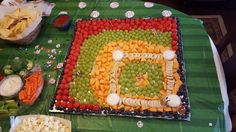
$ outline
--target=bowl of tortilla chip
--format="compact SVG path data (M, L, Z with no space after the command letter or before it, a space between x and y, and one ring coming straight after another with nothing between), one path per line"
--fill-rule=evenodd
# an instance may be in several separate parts
M27 8L18 8L14 10L8 13L7 12L1 20L0 18L0 38L4 40L7 40L14 43L23 45L25 44L29 44L36 38L40 31L41 27L41 21L42 19L40 14L39 11Z

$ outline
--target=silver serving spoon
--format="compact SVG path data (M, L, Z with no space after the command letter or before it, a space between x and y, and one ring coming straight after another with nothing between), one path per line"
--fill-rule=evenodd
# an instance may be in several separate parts
M15 121L15 117L14 114L11 113L10 116L10 125L12 129L14 126Z

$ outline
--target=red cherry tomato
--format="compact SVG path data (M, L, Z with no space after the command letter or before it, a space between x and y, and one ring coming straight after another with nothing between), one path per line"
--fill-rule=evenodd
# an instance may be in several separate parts
M73 104L69 102L67 102L66 106L68 109L72 109L73 108Z
M55 103L56 107L61 107L62 106L60 101L58 101Z
M78 107L79 109L80 103L76 102L73 104L73 108L77 109Z
M66 104L68 104L64 101L62 101L60 105L62 105L60 106L66 108Z
M57 95L62 95L63 93L63 91L62 90L58 90L57 93Z
M84 104L80 104L79 108L81 109L79 110L83 110L81 111L86 110L86 105Z
M176 51L178 50L178 46L173 46L172 49Z
M63 90L63 95L67 96L70 95L69 94L69 90ZM65 96L63 96L63 97L64 97ZM67 97L67 98L68 98L69 97Z
M69 95L68 100L70 103L74 103L75 101L74 97L70 96Z
M89 110L93 110L93 105L91 104L86 104L86 108Z
M61 101L62 100L62 96L61 95L57 95L56 98L57 101ZM57 91L57 93L58 93L58 92Z
M62 100L66 102L68 98L68 96L64 95L62 96Z

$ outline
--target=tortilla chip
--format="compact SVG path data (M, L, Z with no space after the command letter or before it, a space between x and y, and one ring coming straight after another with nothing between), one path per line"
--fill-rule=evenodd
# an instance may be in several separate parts
M11 34L11 31L7 29L1 29L0 32L0 36L6 38Z
M0 23L0 28L7 29L8 29L11 24L14 23L15 20L11 18L8 16L6 16Z
M25 20L24 19L21 23L21 32L23 32L27 27L27 21Z
M26 23L27 25L26 24L27 27L32 24L30 23L33 23L33 20L31 19L27 19Z
M18 22L20 23L17 23L14 27L9 30L12 31L11 36L15 36L16 34L21 33L22 28L21 30L22 22Z
M20 10L22 9L19 8L17 9L11 13L9 14L8 15L12 17L17 18L20 14Z

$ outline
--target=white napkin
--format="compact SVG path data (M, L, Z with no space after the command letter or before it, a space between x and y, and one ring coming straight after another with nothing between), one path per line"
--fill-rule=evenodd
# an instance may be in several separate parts
M16 6L26 3L26 0L3 0L1 4L3 6Z
M55 5L54 3L50 3L46 1L40 0L36 0L38 1L31 1L27 3L29 4L33 4L34 6L42 11L42 14L40 15L45 16L50 16L52 10Z
M28 5L33 5L35 9L36 8L39 9L41 11L41 15L44 16L50 16L52 10L55 5L54 3L50 3L46 1L42 0L39 0L27 2L26 0L3 0L0 6L0 8L3 7L16 7ZM0 14L0 18L3 17L1 12Z

